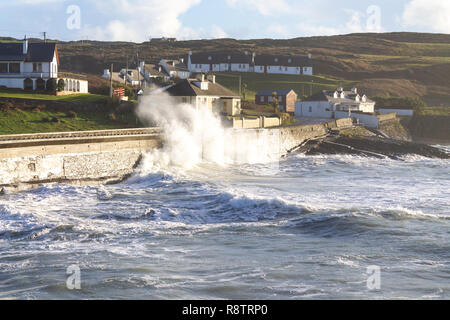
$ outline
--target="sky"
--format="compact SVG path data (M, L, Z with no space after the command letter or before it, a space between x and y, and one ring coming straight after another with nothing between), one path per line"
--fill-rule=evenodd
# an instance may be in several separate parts
M18 38L29 37L42 37L42 32L47 32L47 38L66 41L73 40L105 40L142 42L154 37L174 37L180 40L225 38L246 39L274 38L283 39L299 37L344 34L363 32L391 32L404 31L417 32L450 33L450 0L382 0L378 1L328 0L140 0L0 0L0 10L3 14L0 23L0 35Z

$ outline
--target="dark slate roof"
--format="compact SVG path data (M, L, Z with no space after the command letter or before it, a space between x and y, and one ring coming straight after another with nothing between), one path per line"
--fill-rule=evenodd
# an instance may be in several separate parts
M177 60L170 60L164 59L161 61L164 61L169 69L170 71L174 71L187 72L189 71L186 65L183 63ZM172 65L173 61L175 64L175 66Z
M298 67L311 67L312 65L311 60L307 56L303 57L293 56L287 56L265 55L256 55L255 60L255 65L260 66L260 65L265 66L275 66Z
M51 62L53 59L55 54L56 48L56 44L54 43L30 43L28 46L28 52L27 59L25 59L29 62Z
M191 64L209 64L232 63L252 64L252 53L245 54L243 53L199 53L191 55ZM312 67L311 59L306 56L302 57L294 56L261 55L260 55L256 54L255 57L255 65L273 66Z
M251 64L251 54L248 55L240 53L200 53L191 55L191 64L213 64L230 63Z
M152 64L146 64L144 68L152 76L160 77L164 77L167 76L163 68L158 65ZM160 70L161 67L161 72Z
M28 43L28 51L27 55L23 55L23 43L22 42L18 43L0 43L0 61L15 61L38 62L51 62L55 54L56 47L56 43Z
M169 88L166 92L173 96L217 96L227 98L239 98L239 96L230 90L217 83L208 82L208 90L202 90L193 83L200 81L196 79L186 79L175 85Z
M284 96L288 94L292 91L294 90L290 89L287 89L289 90L262 90L260 91L255 95L260 96L272 96L273 92L276 92L277 94L277 96ZM295 91L294 92L295 94Z

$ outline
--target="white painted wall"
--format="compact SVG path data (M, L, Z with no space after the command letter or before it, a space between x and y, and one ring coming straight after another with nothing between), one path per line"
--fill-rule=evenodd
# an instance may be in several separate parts
M357 113L351 113L351 118L359 119L359 123L372 128L378 128L379 126L379 120L377 116L373 115L369 115ZM340 111L336 111L335 114L335 118L338 119L346 118L350 117L348 112Z
M231 71L236 72L249 72L250 67L249 64L233 64L235 63L231 64Z
M300 117L326 118L333 118L333 104L329 102L325 101L319 101L309 102L305 101L303 102L296 102L295 107L295 116Z
M8 88L23 89L24 89L24 78L0 78L0 86L4 86Z

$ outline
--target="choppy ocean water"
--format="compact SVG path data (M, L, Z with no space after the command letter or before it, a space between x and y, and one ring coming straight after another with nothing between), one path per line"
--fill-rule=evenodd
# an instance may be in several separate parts
M27 192L0 196L0 299L309 299L450 299L450 176L449 161L407 156L403 161L346 156L305 156L296 154L271 164L226 166L204 163L189 169L173 168L142 170L129 180L116 185L95 187L80 187L60 185L46 186ZM69 290L66 283L68 266L79 266L81 290ZM372 290L367 287L368 266L378 266L380 270L380 290Z

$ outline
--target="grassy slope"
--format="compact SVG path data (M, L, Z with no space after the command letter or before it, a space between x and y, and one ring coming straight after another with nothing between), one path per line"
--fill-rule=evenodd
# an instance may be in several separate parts
M27 92L15 90L0 89L0 98L13 98L28 99L47 100L56 101L79 102L97 102L106 100L108 98L105 96L93 94L78 94L62 96L58 96L43 94L38 94L31 92Z
M70 118L65 113L52 111L45 111L37 112L29 110L24 110L16 109L14 110L0 111L0 134L14 134L27 133L50 132L78 131L89 130L114 129L136 127L136 119L133 114L123 115L117 115L117 121L110 120L107 114L98 112L78 113L76 118ZM55 117L59 119L59 123L46 120L44 118L51 119Z
M318 76L307 76L264 74L226 72L228 73L217 73L217 82L227 87L236 92L239 92L239 81L238 77L242 76L242 84L247 84L246 97L247 100L254 100L256 92L260 90L293 89L299 96L310 95L311 91L314 93L320 90L331 90L336 88L341 85L349 87L355 84L355 82L349 81L342 81L330 78Z

